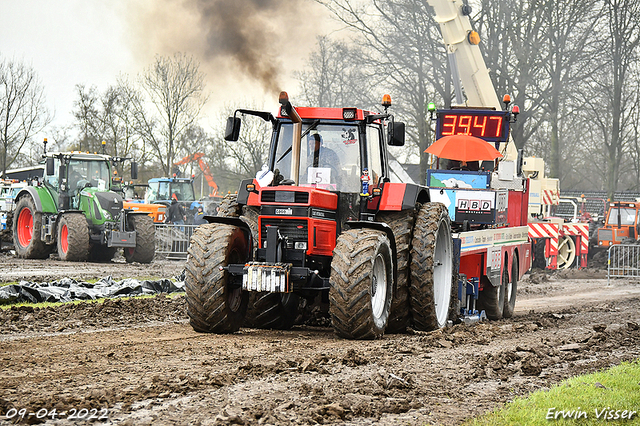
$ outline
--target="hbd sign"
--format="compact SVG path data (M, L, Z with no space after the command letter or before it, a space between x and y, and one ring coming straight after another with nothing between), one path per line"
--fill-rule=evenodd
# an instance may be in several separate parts
M492 208L492 200L472 200L458 199L457 207L458 211L490 211Z
M455 214L455 221L458 222L468 221L470 223L488 224L494 222L495 216L495 193L491 191L457 191L456 195Z

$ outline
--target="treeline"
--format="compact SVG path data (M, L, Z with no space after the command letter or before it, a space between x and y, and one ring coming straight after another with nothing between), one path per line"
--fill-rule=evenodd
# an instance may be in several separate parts
M550 176L560 178L562 190L634 191L640 189L640 77L638 65L638 45L640 41L640 0L514 0L471 0L473 27L481 34L481 47L499 97L507 92L522 111L512 130L515 143L529 156L544 157ZM289 91L295 104L328 107L355 106L377 110L383 93L390 93L394 102L393 113L407 124L409 145L394 152L402 161L420 163L423 177L429 161L423 152L433 141L432 124L426 109L429 101L446 108L454 99L448 59L431 8L425 0L319 0L343 26L344 30L320 37L304 68L294 72L299 84L298 92ZM197 120L207 99L203 77L194 58L180 53L172 57L159 57L135 82L119 77L113 87L100 94L92 87L77 86L74 129L82 136L73 142L62 137L56 141L69 147L96 151L104 139L116 155L133 155L144 164L143 170L155 175L172 173L172 164L193 152L203 152L221 189L234 191L239 178L254 175L266 159L270 126L253 119L245 126L239 143L227 144L222 139L225 118L236 107L248 107L252 105L235 105L220 113L219 128L202 129ZM22 142L1 134L3 165L21 161L13 146Z

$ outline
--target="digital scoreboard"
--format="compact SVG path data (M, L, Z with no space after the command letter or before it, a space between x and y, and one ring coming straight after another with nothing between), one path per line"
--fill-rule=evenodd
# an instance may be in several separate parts
M436 139L446 136L455 135L471 135L485 140L489 142L502 142L506 141L509 133L509 115L508 111L483 110L453 109L455 110L438 110L436 113Z

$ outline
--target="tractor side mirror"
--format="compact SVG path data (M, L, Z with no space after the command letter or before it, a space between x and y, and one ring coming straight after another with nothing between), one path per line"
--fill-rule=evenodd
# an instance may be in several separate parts
M49 156L46 160L46 175L49 176L53 176L55 172L54 171L54 159L50 157Z
M401 122L390 122L388 126L389 138L387 143L391 146L404 146L405 142L405 123Z
M60 164L58 170L59 186L61 191L63 192L69 190L68 186L67 177L67 166L64 164Z
M133 161L131 164L131 178L132 180L136 180L138 177L138 167L137 162Z
M226 127L224 139L228 141L237 141L239 138L240 129L241 125L241 119L238 117L228 117Z

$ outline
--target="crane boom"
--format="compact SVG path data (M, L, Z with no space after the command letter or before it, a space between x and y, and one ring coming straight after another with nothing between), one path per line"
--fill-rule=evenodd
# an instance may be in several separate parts
M460 0L428 0L429 5L433 7L436 21L439 25L448 54L454 56L455 60L452 65L456 67L467 97L468 106L493 107L500 111L502 106L492 82L487 68L478 45L471 44L467 40L469 33L473 30L466 11L471 10ZM459 81L454 81L454 85L459 85ZM460 98L458 103L462 103Z
M439 24L444 43L449 56L453 72L453 81L457 93L456 97L458 102L462 103L460 97L461 91L459 87L461 81L467 97L466 106L473 107L493 108L497 110L502 110L502 105L491 79L478 44L470 42L469 37L473 31L469 17L472 9L461 0L427 0L430 6L432 6L435 14L435 19ZM509 143L505 141L501 147L505 160L514 161L519 157L514 143Z

